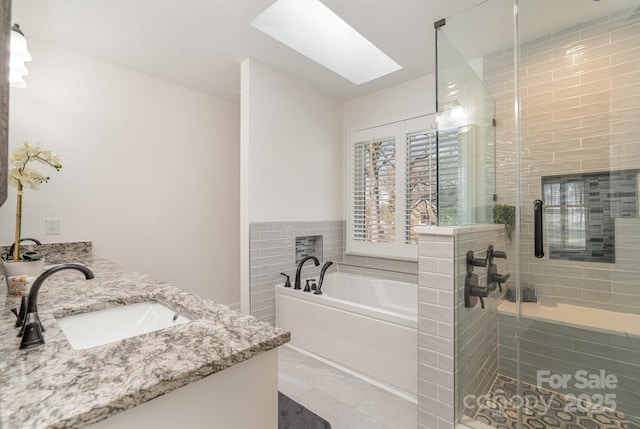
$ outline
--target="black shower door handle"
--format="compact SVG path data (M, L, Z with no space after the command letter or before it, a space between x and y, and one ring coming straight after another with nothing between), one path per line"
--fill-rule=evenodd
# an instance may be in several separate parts
M543 201L538 199L533 202L534 208L534 256L537 258L541 258L544 256L543 245Z

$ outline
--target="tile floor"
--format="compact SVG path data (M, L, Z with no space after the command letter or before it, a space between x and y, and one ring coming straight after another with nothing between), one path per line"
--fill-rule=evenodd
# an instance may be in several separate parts
M564 395L523 383L523 396L533 398L531 408L523 407L523 427L537 429L640 429L640 420L628 417L621 413L600 408L596 406L581 403L583 410L572 413L564 412L566 405L576 405L574 401L569 402ZM506 376L498 375L482 408L474 418L479 421L499 429L517 429L517 411L513 406L513 402L508 398L514 398L517 394L517 387L516 380ZM541 405L533 407L534 403L542 402L543 398L545 403L550 405L547 412Z
M334 429L417 429L417 405L297 351L287 346L283 346L279 349L279 390L329 422Z

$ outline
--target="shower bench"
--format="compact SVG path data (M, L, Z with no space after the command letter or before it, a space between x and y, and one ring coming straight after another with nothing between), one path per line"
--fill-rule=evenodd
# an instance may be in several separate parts
M640 339L640 314L624 313L601 309L558 303L553 306L547 306L537 303L522 303L522 316L526 319L549 323L608 334L631 338ZM516 316L517 312L516 304L506 300L497 307L498 314Z
M616 411L635 416L640 415L640 403L635 380L640 379L640 315L559 303L554 306L547 306L536 303L523 303L520 321L516 321L517 307L515 303L505 301L497 307L498 322L499 373L515 378L518 366L516 356L520 353L520 368L523 381L535 385L538 380L539 371L546 371L550 374L570 376L570 380L576 380L577 371L585 371L591 376L616 375L617 387L610 389L582 389L574 382L569 382L567 389L556 389L560 393L578 395L615 394Z

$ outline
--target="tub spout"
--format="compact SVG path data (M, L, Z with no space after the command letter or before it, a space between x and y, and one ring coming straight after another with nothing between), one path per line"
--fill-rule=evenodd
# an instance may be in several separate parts
M328 261L323 265L323 266L321 270L319 281L316 289L314 293L315 294L322 294L322 293L321 289L326 271L333 263L334 262Z
M300 261L297 267L295 278L295 280L294 289L298 290L301 289L301 278L300 280L301 272L302 268L306 261L310 259L314 261L315 265L315 266L319 266L320 262L319 261L316 257L312 256L307 256L300 260Z

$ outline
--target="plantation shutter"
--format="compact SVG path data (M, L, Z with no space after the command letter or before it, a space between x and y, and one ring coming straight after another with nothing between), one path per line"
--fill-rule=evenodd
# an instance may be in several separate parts
M352 239L360 242L391 243L395 242L396 167L396 137L384 138L358 142L353 145L353 156L352 223Z
M437 221L437 176L436 172L437 160L437 146L434 130L406 135L406 196L405 219L405 244L417 244L417 236L413 231L415 225L435 225Z

